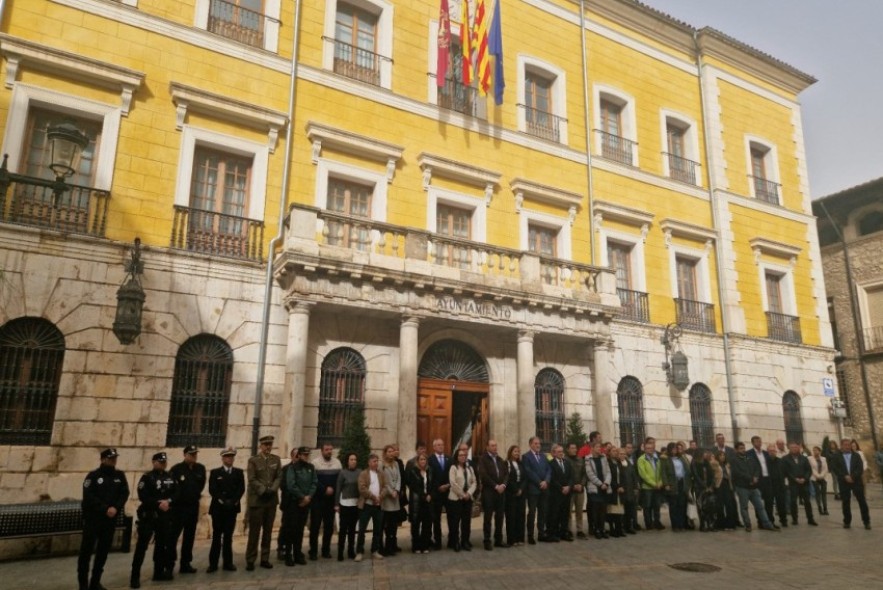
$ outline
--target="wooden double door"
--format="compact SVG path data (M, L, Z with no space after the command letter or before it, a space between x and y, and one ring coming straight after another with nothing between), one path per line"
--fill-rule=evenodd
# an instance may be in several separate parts
M426 443L431 450L432 440L441 439L445 442L445 452L449 453L461 442L466 442L473 450L473 454L481 453L489 438L489 407L488 403L489 383L421 378L418 383L417 408L417 439Z

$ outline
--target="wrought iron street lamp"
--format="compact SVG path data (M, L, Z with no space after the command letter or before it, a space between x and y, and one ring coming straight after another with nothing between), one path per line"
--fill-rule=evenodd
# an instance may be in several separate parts
M131 253L131 259L125 262L125 269L127 273L127 279L121 286L117 292L117 307L115 319L113 326L113 332L122 345L130 344L140 335L141 331L143 305L146 297L139 278L143 271L143 261L141 261L141 246L140 238L136 238Z
M662 343L665 347L666 357L666 361L663 366L666 373L668 383L679 390L684 390L689 385L690 381L688 370L688 358L681 349L679 339L682 334L682 330L679 324L672 323L667 325L662 339Z

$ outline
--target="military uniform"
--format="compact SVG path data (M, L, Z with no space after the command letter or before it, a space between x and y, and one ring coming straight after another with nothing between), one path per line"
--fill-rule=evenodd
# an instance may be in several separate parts
M205 466L197 462L190 463L182 461L171 468L170 474L176 482L177 494L175 505L172 511L173 535L172 540L173 561L177 557L176 553L177 543L183 532L183 539L181 545L180 565L179 572L184 573L196 573L191 564L193 557L192 552L199 515L200 501L201 494L205 487L207 479ZM184 455L195 455L199 450L194 446L189 446L184 449Z
M209 554L209 573L217 570L218 561L223 545L223 561L225 570L232 571L236 569L233 563L232 550L232 535L234 531L236 519L241 510L240 501L245 492L245 479L243 469L223 465L210 471L209 482L209 493L212 499L209 510L212 520L212 542ZM221 452L222 456L236 455L236 449L228 448Z
M165 453L158 453L153 456L154 469L144 474L138 483L138 494L141 504L138 509L138 539L133 559L130 584L132 588L140 588L140 572L150 540L154 538L154 580L169 580L173 578L174 560L174 545L173 547L171 512L177 493L177 488L174 478L163 468L167 459ZM160 506L162 502L167 502L169 509L164 511Z
M260 562L262 567L273 568L269 561L271 542L271 535L276 513L282 468L280 457L270 452L275 437L267 436L260 439L261 446L268 447L249 459L247 468L248 476L248 522L249 530L246 554L247 569L252 571L258 556L258 539L260 534L261 547Z
M286 536L287 542L285 560L286 566L292 566L296 563L306 564L302 549L304 530L310 510L310 504L300 505L306 499L312 499L317 489L317 477L315 467L308 460L310 449L306 447L299 447L298 452L299 460L289 466L282 484L286 492L285 521Z
M101 452L102 465L87 475L83 483L83 496L81 505L83 517L83 533L78 562L78 580L80 590L98 590L102 588L100 581L114 534L116 515L123 513L125 504L129 497L130 491L126 476L113 465L104 463L104 459L112 459L118 456L116 449L107 449ZM89 564L93 551L95 555L90 585L89 578ZM113 517L108 512L112 508L116 511Z

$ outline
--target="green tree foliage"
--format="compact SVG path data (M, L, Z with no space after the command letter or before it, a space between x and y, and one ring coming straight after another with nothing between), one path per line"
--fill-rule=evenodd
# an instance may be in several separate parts
M587 442L588 437L583 428L583 423L580 413L574 412L569 418L566 427L566 444L575 443L579 448Z
M348 421L344 435L344 440L342 444L339 457L343 458L347 453L355 453L358 458L358 465L361 469L367 467L368 456L371 452L371 440L367 432L365 415L363 409L360 408L353 411Z

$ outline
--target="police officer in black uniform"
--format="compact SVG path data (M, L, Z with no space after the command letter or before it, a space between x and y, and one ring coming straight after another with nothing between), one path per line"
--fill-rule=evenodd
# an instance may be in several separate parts
M177 543L183 532L183 540L181 546L180 564L179 573L184 574L192 574L198 571L190 565L193 557L192 552L199 515L200 497L207 480L205 466L197 462L198 450L197 446L189 445L184 450L184 460L171 468L170 474L176 482L177 490L175 505L172 511L173 535L171 545L174 562L177 556L176 551Z
M153 580L173 580L174 558L174 550L172 534L171 510L177 493L175 481L165 469L168 457L164 451L152 455L153 469L141 476L138 486L138 494L141 504L137 511L138 519L138 538L132 564L130 587L135 589L140 588L140 572L150 540L154 538L154 569Z
M100 452L101 466L87 475L83 483L82 513L83 517L83 532L78 562L78 581L80 590L105 590L101 583L101 578L113 537L117 516L123 512L130 493L128 482L124 473L116 469L118 453L115 449L109 448ZM93 551L95 555L90 585L89 578L90 561Z
M223 548L223 570L228 571L236 571L237 567L233 564L232 543L232 537L235 527L236 519L241 510L241 499L245 492L245 480L243 470L233 466L237 450L231 446L221 451L222 466L211 470L209 478L209 493L212 499L209 510L212 520L212 542L209 554L209 566L206 573L212 573L218 570L218 561Z

